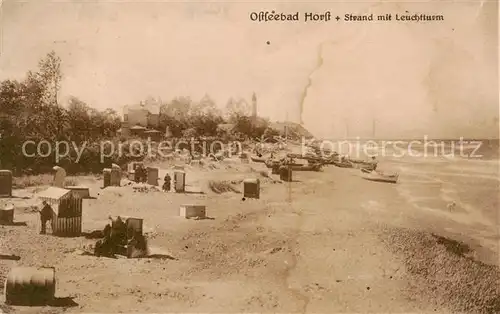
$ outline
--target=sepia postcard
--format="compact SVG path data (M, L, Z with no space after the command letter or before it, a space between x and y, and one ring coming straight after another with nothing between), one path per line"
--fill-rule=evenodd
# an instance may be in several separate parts
M0 285L0 313L449 313L500 314L500 194L498 1L416 1L242 1L0 0Z

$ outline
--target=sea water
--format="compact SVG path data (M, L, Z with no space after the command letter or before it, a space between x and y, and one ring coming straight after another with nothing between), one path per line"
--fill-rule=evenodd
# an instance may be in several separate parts
M334 150L355 159L368 159L374 156L379 160L378 169L389 172L398 172L400 176L396 188L401 196L405 198L410 206L419 211L424 211L442 218L458 219L467 224L497 228L499 221L500 168L499 157L499 140L466 140L462 139L452 140L428 140L427 145L422 141L402 140L354 141L330 140L328 144L323 146L334 146Z
M488 141L487 146L478 149L476 153L477 157L471 157L449 154L442 156L406 156L399 158L381 157L380 168L388 168L401 174L396 188L399 193L407 202L408 209L426 217L428 223L435 224L446 231L461 237L461 240L470 239L493 252L491 256L497 256L499 236L498 231L499 226L500 166L498 155L498 142ZM446 148L453 149L452 144Z

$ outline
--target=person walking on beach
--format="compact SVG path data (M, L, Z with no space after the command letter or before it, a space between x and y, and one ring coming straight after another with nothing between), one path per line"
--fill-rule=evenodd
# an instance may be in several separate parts
M163 187L162 186L163 191L169 192L171 189L171 178L169 174L167 173L164 178L164 182Z
M42 204L43 207L42 208L40 211L41 229L40 234L46 234L46 226L47 222L52 220L52 209L50 205L45 201L43 201Z
M135 171L137 172L137 178L138 182L136 183L143 183L147 182L147 172L143 165L139 165L136 169Z
M378 163L378 161L377 161L375 156L372 156L372 160L370 162L373 172L374 171L376 170Z

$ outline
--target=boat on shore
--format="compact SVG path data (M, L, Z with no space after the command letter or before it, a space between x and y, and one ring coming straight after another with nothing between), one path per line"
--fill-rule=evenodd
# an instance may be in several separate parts
M362 168L369 169L373 169L374 171L374 165L372 162L363 160L355 159L347 159L353 164L353 168L358 169L364 169Z
M309 153L305 154L305 155L289 153L288 155L287 153L287 157L294 159L300 159L305 160L310 163L320 163L324 165L325 164L333 164L335 156L334 158L333 156L327 157L322 157L315 154Z
M376 167L372 164L353 163L352 163L354 169L358 169L371 171L376 169Z
M397 183L399 175L398 173L390 174L385 173L378 171L365 169L361 169L362 175L363 178L367 180L372 181L391 183Z
M322 166L322 164L314 164L300 165L294 164L296 165L290 165L290 168L294 171L320 171Z
M353 163L352 163L348 161L332 161L332 164L338 167L345 168L354 168Z
M267 168L272 168L278 166L280 165L278 164L280 164L278 160L274 160L269 158L270 159L268 159L264 162Z
M264 162L267 167L271 169L274 168L282 166L286 166L295 171L320 171L323 165L323 163L319 162L309 162L305 164L303 163L296 163L296 162L285 159L278 160L276 159L271 159L269 158Z
M267 158L255 156L251 155L253 156L250 156L251 161L259 163L265 163L267 159Z

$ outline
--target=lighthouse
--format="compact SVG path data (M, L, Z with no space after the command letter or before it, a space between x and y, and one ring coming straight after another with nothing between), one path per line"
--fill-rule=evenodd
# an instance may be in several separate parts
M257 115L257 98L255 92L254 92L252 96L252 118L255 122L256 121Z

